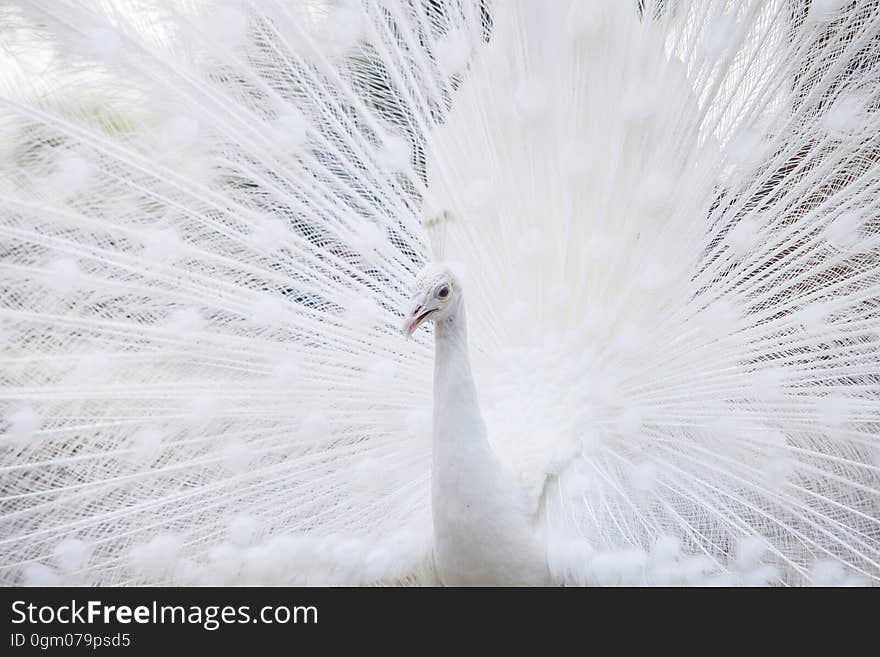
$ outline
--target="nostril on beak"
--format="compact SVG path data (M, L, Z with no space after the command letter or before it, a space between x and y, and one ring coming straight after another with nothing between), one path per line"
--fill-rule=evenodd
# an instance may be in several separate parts
M421 305L417 305L414 309L413 308L412 315L418 315L422 307Z

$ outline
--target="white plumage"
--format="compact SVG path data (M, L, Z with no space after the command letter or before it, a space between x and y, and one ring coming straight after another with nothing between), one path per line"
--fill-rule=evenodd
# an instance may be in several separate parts
M0 457L0 581L7 584L253 583L872 584L880 577L880 6L873 0L526 2L155 0L34 0L0 7ZM467 314L467 345L422 328L406 341L399 331L413 295L435 291L417 272L439 260Z
M429 265L419 278L416 295L410 302L404 332L408 336L424 322L433 321L435 336L434 390L432 463L433 562L441 583L455 585L549 585L551 581L546 555L542 502L546 482L529 498L529 487L498 459L492 448L480 408L470 363L464 298L466 294L461 282L448 268Z

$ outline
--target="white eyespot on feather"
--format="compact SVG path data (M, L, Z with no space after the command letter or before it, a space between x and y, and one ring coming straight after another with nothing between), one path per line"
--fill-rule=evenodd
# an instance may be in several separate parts
M264 550L261 555L263 562L266 582L279 582L290 583L284 578L295 568L300 557L300 546L302 542L292 535L274 535L263 546ZM256 569L250 567L251 573Z
M658 478L658 467L652 463L645 462L635 465L630 472L630 480L634 489L639 492L650 492L656 487Z
M312 566L313 559L310 546L314 543L302 537L283 534L279 536L273 536L266 544L266 567L270 574L270 581L286 584L300 583L300 579L296 577L297 571L305 566Z
M384 580L395 571L396 561L395 556L392 551L385 546L380 544L375 546L368 551L364 559L362 572L363 578L366 583L378 582Z
M754 439L771 449L785 450L787 446L787 439L785 433L774 428L756 427L751 429ZM741 433L746 434L748 430L746 430Z
M236 514L230 520L228 532L229 538L233 545L240 547L246 547L252 545L255 541L259 533L260 525L259 521L253 516L245 514Z
M809 10L807 16L807 20L815 22L826 22L835 20L841 17L841 12L852 0L812 0L809 6Z
M122 43L120 35L116 30L109 26L93 26L83 31L85 52L92 56L109 59L117 54Z
M822 335L828 328L829 309L826 303L815 301L800 308L797 312L797 318L800 325L806 332L812 335Z
M843 579L838 585L842 587L854 587L863 588L871 585L871 582L864 577L854 573L847 573Z
M731 573L719 573L707 577L701 584L707 587L718 587L729 588L737 585L738 581L736 576Z
M725 238L726 242L737 256L747 256L755 246L758 240L760 227L760 223L756 217L743 217L730 229Z
M427 191L422 199L419 216L422 224L429 228L448 222L452 219L453 215L448 209L448 204L431 192Z
M582 324L582 328L587 334L595 336L601 331L605 330L612 321L611 313L601 303L595 303L587 311Z
M473 47L466 32L460 29L452 29L435 43L434 54L437 65L446 78L461 73L465 68L473 52Z
M316 560L325 555L325 546L323 542L312 536L302 535L285 535L280 537L281 541L277 543L279 548L283 547L286 553L290 555L290 560L305 563ZM277 541L272 540L273 544Z
M817 419L825 426L834 429L838 429L842 428L853 419L853 400L845 396L837 394L831 394L817 399L815 403Z
M56 161L51 178L51 184L55 192L65 196L74 194L82 189L89 180L91 173L91 168L88 162L81 156L71 153L65 153Z
M417 438L425 439L430 437L432 433L432 418L431 413L428 409L420 408L408 410L405 417L405 427L408 435Z
M189 417L196 422L204 422L214 419L221 407L220 400L216 395L208 393L202 393L192 398L189 407Z
M626 320L621 325L613 339L613 344L615 344L620 351L621 356L625 358L630 358L637 354L639 349L642 345L644 336L643 327L631 320Z
M649 292L653 292L665 289L672 284L674 275L670 267L660 263L652 262L642 269L641 273L636 274L639 288ZM630 329L639 329L630 325Z
M846 573L840 562L829 560L818 560L812 564L809 570L808 577L809 582L812 586L823 587L839 586L846 577Z
M653 170L646 174L640 182L636 198L636 211L652 217L663 216L671 210L674 202L673 194L676 187L675 181L667 174L661 171Z
M221 463L230 472L236 474L247 471L250 467L252 462L252 456L251 451L247 444L241 439L231 439L223 448L221 452Z
M310 127L309 123L305 116L297 109L293 107L286 107L277 117L273 122L273 126L279 137L279 144L285 148L297 152L305 145Z
M161 127L160 136L162 146L166 149L172 150L183 149L190 147L199 139L201 131L199 122L194 118L187 116L174 116L166 121Z
M387 475L387 468L380 459L365 453L354 466L352 473L352 480L353 488L362 494L380 494L389 485L389 479Z
M824 229L823 235L830 244L838 249L849 250L856 246L860 238L860 232L864 222L864 218L860 213L852 211L845 211L833 219Z
M39 587L39 588L60 586L63 582L62 578L56 570L44 564L36 563L25 565L22 571L22 585L26 587Z
M650 563L647 569L647 580L651 585L658 586L681 586L684 582L684 571L680 563L674 560L669 560Z
M255 244L259 249L271 252L283 246L286 240L289 236L289 231L287 227L281 220L268 217L264 217L255 223L251 234Z
M527 122L533 121L539 118L546 112L548 105L547 97L548 93L543 84L537 80L529 80L520 84L516 89L514 93L514 102L517 114L520 119Z
M838 97L825 112L822 120L822 124L832 137L842 138L857 130L861 125L866 124L867 120L864 114L866 109L866 100L862 95L855 93L842 93Z
M508 305L506 310L510 326L515 327L525 326L531 312L529 304L520 299ZM520 332L519 337L524 337Z
M198 585L209 586L213 584L212 578L205 565L187 557L183 557L177 561L172 572L172 581L181 585L188 586L194 586Z
M333 560L337 568L347 574L358 569L362 564L368 549L368 544L362 539L357 537L341 538L337 538L328 544L328 548L333 556Z
M252 306L251 313L251 319L253 323L265 328L279 326L283 321L285 306L283 300L276 295L269 293L262 293L255 301Z
M616 424L620 435L625 438L637 438L641 437L644 427L645 419L644 413L633 405L622 410L618 416Z
M620 550L597 553L591 564L597 583L604 585L637 585L643 583L646 572L647 556L644 550L636 548L627 548Z
M783 397L786 389L786 371L781 367L771 366L753 373L751 388L756 399L766 401L773 402L777 401Z
M709 24L704 32L702 46L706 57L711 60L717 60L733 54L735 47L738 43L741 27L734 13L730 12L715 17Z
M151 427L146 427L139 430L131 436L129 444L131 451L128 457L130 461L143 467L148 467L154 464L156 460L160 455L162 450L162 434L158 429Z
M103 353L89 353L81 356L77 361L74 370L74 377L81 381L91 383L98 383L106 381L111 373L112 362L108 355Z
M663 106L659 99L663 97L659 92L655 82L645 79L641 79L633 82L627 87L620 102L621 117L633 128L643 127L657 115L657 108Z
M467 210L471 212L482 213L492 210L496 199L496 191L494 185L488 180L479 178L466 185L463 194L463 199Z
M571 3L566 22L566 34L573 42L579 45L589 45L595 43L601 38L604 25L601 5L594 3L588 3L577 0Z
M562 284L558 284L551 288L547 297L548 305L552 313L557 316L561 315L566 311L568 302L570 298L570 291L566 285ZM571 338L570 332L565 339L567 340ZM573 368L568 371L574 375Z
M669 562L676 561L681 555L681 542L678 537L671 535L659 535L655 541L650 553L650 558L652 562L665 564Z
M210 183L215 172L214 167L214 159L206 152L197 149L197 145L193 145L192 149L182 153L178 152L173 153L168 159L170 164L179 174L191 180L195 180L202 184Z
M536 227L532 227L522 232L517 240L514 248L517 255L522 259L527 261L541 256L544 251L546 244L544 236L542 231Z
M83 568L87 563L91 555L92 550L91 546L82 540L74 538L69 538L61 541L56 547L53 553L54 562L59 571L66 574L70 574Z
M305 416L300 425L300 432L304 439L315 441L325 438L331 431L328 425L328 417L323 412L317 411L312 411Z
M589 568L589 578L590 584L604 586L620 584L617 574L616 564L614 556L611 552L604 551L594 553L590 561Z
M593 576L591 565L595 552L586 540L578 539L558 538L550 540L548 547L548 558L553 570L553 576L563 583L573 583L577 585L589 585Z
M378 153L378 159L381 166L393 172L407 172L411 167L412 149L409 141L398 135L388 134L382 138L380 147Z
M761 564L755 568L741 575L741 582L744 586L759 587L767 586L776 583L779 579L779 572L777 568L770 564Z
M180 557L183 546L183 540L175 534L169 533L163 533L142 544L134 546L130 552L129 562L134 571L139 574L151 579L163 579L173 572L177 561Z
M185 333L202 331L205 327L206 322L199 311L193 308L181 308L172 312L167 319L165 325L168 330L175 333Z
M711 337L720 339L735 333L742 327L743 315L738 303L728 298L719 298L712 302L702 313L702 318L704 325Z
M30 407L24 407L11 412L5 419L9 426L6 432L5 437L18 444L26 443L33 439L42 426L42 418Z
M210 572L216 583L230 585L238 582L244 565L244 550L229 543L222 543L212 547L208 554Z
M767 155L768 145L764 137L764 133L756 126L745 129L734 135L726 145L724 150L727 162L734 167L738 175L746 175L763 161Z
M169 227L167 228L158 228L151 231L146 231L143 238L144 250L144 255L147 259L159 262L169 262L181 256L185 249L185 244L177 230Z
M738 570L742 572L748 572L760 566L762 561L769 551L769 546L764 538L757 536L746 536L741 538L737 541L735 553L735 565Z
M703 555L698 555L684 558L681 563L683 577L689 584L696 585L701 585L707 583L710 575L717 571L717 565L710 557Z
M371 258L383 250L387 243L387 237L385 229L372 222L363 222L356 227L351 242L352 247L367 258Z
M559 162L562 174L573 184L579 185L574 189L582 189L587 185L594 185L596 182L596 175L595 164L589 152L581 145L571 145L563 149Z
M204 20L207 32L218 43L222 43L225 48L234 48L239 46L245 41L248 31L248 17L245 9L238 3L227 0L224 4L212 7L211 12L205 15Z
M759 469L763 472L764 485L768 487L772 490L785 490L786 485L793 479L797 471L797 461L792 456L782 451L768 455L763 458L759 464Z
M317 41L330 58L339 58L344 56L352 49L367 38L366 22L365 17L354 2L343 2L338 4L336 8L327 18L317 40Z
M301 380L304 372L302 365L293 358L287 357L281 359L275 366L272 371L272 378L278 383L283 385L295 383Z
M349 325L358 331L362 331L373 327L380 322L382 315L382 310L372 299L367 297L357 296L350 301L346 310L346 319Z
M377 358L366 367L365 372L366 385L371 386L382 386L382 389L390 389L398 375L399 369L396 362L390 358Z
M83 273L78 263L75 259L68 257L62 257L49 262L45 270L45 278L46 284L54 290L62 294L66 294L78 288L82 284Z

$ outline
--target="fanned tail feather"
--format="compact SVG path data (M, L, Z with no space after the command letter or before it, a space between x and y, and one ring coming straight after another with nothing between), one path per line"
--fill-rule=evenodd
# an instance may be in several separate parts
M427 330L404 342L398 329L412 277L431 258L454 261L467 297L473 365L490 434L498 453L533 482L552 477L543 495L550 564L560 582L579 584L800 584L877 583L880 573L880 8L875 2L772 0L764 2L280 2L78 2L18 2L0 9L4 50L0 52L0 500L0 581L7 583L432 583L430 498L432 349Z

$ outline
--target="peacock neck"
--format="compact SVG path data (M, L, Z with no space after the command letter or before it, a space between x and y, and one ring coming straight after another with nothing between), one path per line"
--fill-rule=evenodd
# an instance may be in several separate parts
M434 418L434 439L435 453L453 443L487 443L485 426L480 411L468 353L467 324L464 307L462 304L453 315L435 323Z

